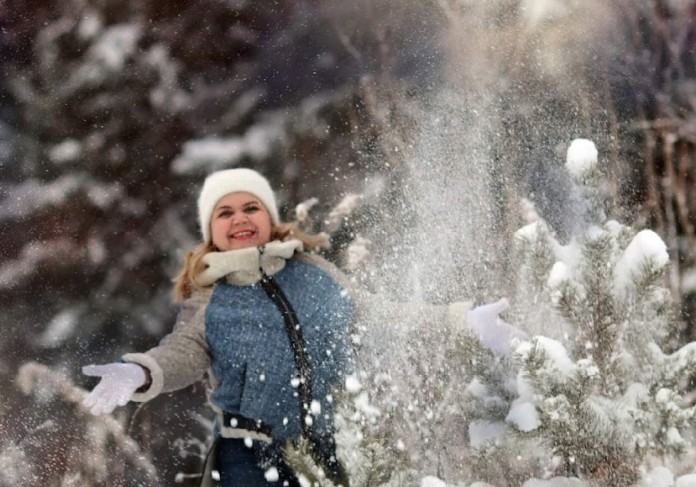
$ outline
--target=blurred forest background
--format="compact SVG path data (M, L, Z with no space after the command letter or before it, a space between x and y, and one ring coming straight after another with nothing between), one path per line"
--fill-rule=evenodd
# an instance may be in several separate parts
M185 252L197 242L195 198L204 175L215 169L247 165L265 173L277 189L285 219L295 219L295 204L317 197L306 225L336 237L327 255L348 269L340 250L359 237L372 244L360 279L406 300L416 284L404 284L388 256L418 247L410 238L426 225L440 233L427 244L450 259L436 268L423 261L420 292L430 301L443 302L466 295L482 300L512 293L505 255L522 218L519 199L530 199L562 240L572 233L573 212L563 168L565 150L572 139L583 136L596 142L614 204L608 211L640 227L652 228L666 241L672 261L668 280L682 323L681 344L696 338L696 3L691 0L285 0L57 0L0 0L0 337L0 485L112 485L194 485L183 474L196 472L210 424L202 383L139 407L130 404L108 419L92 419L79 405L80 389L94 385L79 374L81 365L111 361L125 352L150 348L167 332L175 316L169 285ZM330 218L334 208L352 194L361 195L360 205L338 223Z

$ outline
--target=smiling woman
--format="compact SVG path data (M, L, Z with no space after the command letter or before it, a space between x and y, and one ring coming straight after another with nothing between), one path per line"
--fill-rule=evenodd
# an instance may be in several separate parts
M264 245L270 241L272 226L271 218L264 204L253 194L245 192L236 192L227 195L220 199L214 208L211 223L212 242L216 249L220 251L234 250L252 246L256 247Z
M346 379L356 371L348 336L359 327L399 325L401 333L423 335L423 329L442 330L437 324L447 323L447 330L460 330L467 324L491 350L506 352L513 337L508 326L497 317L507 305L502 302L469 310L469 303L453 303L447 306L419 303L391 303L356 286L333 265L312 251L325 237L307 235L280 221L274 194L266 178L249 169L232 169L212 173L205 181L197 204L203 242L188 254L175 283L175 292L182 302L174 329L159 345L143 353L126 353L119 363L84 367L84 372L102 379L84 401L94 414L106 414L129 401L148 401L163 393L183 388L208 375L212 385L209 400L217 414L215 447L209 458L217 464L222 487L238 486L253 487L281 486L300 487L299 477L282 455L284 448L303 439L313 460L335 486L349 487L349 478L336 453L333 412L335 395L345 389Z
M213 173L205 180L197 203L203 242L189 254L175 282L175 292L183 301L174 329L158 346L146 352L125 354L120 363L84 367L84 373L102 378L84 402L96 414L104 414L129 401L147 401L164 392L180 389L209 374L213 386L209 401L218 414L216 447L212 456L220 473L222 486L243 485L248 487L300 485L282 456L282 447L287 441L306 437L316 461L336 485L349 485L342 466L337 460L333 435L332 390L342 387L350 368L347 336L355 302L346 292L330 264L319 257L305 252L321 241L279 221L274 193L266 179L251 169L231 169Z

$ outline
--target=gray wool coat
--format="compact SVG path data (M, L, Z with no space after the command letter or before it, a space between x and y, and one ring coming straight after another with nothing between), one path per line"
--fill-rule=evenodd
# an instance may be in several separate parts
M272 276L284 287L299 315L308 342L322 342L329 333L334 344L323 343L321 347L334 349L338 357L343 357L342 349L351 347L353 342L368 343L374 331L373 348L390 346L381 337L421 337L428 334L449 334L464 327L464 316L470 305L464 302L443 306L420 303L393 303L362 290L332 264L317 255L303 252L300 241L270 242L263 249L251 248L205 255L206 269L198 280L205 285L182 304L173 329L158 345L144 353L130 353L121 357L124 361L138 364L148 369L151 376L150 388L133 396L134 401L149 401L160 394L180 389L200 380L207 374L212 386L211 403L222 417L222 410L271 424L274 438L283 439L300 435L298 395L278 381L278 377L291 381L292 355L280 354L282 367L271 367L270 350L288 349L288 339L284 331L269 335L268 329L279 330L283 322L277 323L280 314L271 315L254 303L262 274ZM349 369L345 360L336 359L317 372L317 415L328 418L325 428L330 429L330 387L341 387L341 379ZM220 330L228 330L227 339L234 341L250 329L250 324L267 331L257 339L246 337L243 344L220 351ZM248 437L270 441L267 435L236 428L220 423L220 433L226 437ZM213 317L226 314L220 300L235 300L234 296L243 296L224 323ZM242 369L256 371L247 376L254 380L226 376ZM306 311L307 307L319 309L323 306L331 309L322 315L316 311ZM254 364L233 365L243 357ZM268 368L257 368L259 361L268 361ZM222 367L222 361L233 362L232 367ZM248 302L250 307L240 312L238 308ZM216 313L211 312L211 302L216 303ZM293 293L295 287L303 293ZM309 299L294 296L307 295Z

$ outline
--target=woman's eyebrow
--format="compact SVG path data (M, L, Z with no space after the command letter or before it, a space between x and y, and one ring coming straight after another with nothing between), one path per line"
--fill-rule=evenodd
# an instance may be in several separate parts
M215 211L222 210L222 209L233 210L233 206L225 204L220 206L216 207ZM251 201L244 203L240 206L243 208L254 205L258 205L259 203L255 201Z

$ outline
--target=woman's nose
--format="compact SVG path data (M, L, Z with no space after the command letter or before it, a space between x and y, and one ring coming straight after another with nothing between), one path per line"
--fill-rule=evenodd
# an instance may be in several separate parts
M237 225L235 224L246 223L248 220L248 216L246 213L242 212L237 212L233 215L232 220L232 224Z

